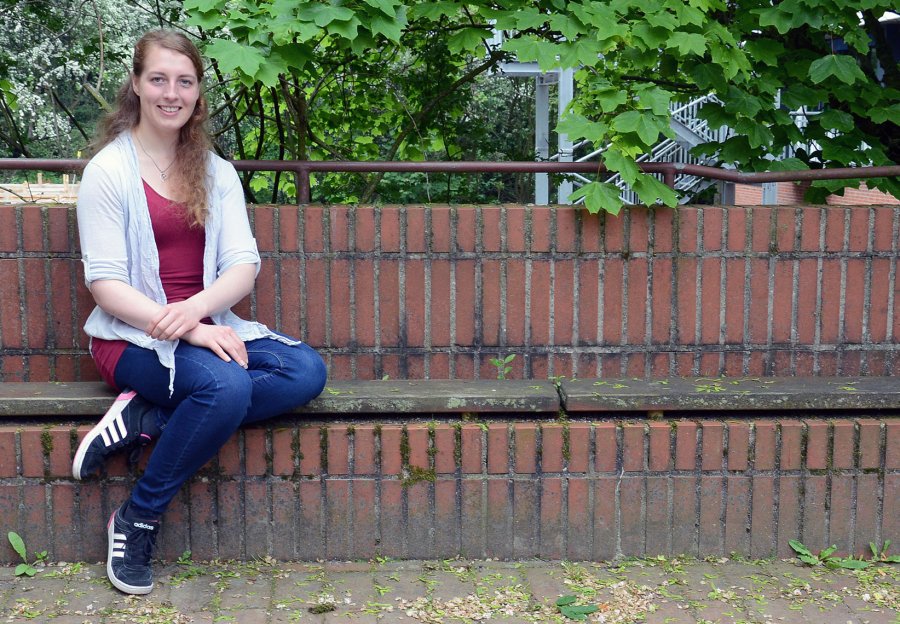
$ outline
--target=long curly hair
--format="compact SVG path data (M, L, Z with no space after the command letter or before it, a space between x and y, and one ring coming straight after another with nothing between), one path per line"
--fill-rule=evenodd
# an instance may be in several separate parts
M202 89L192 115L180 131L175 160L172 166L176 195L187 207L187 218L192 225L203 226L207 213L207 166L211 142L206 126L208 115L208 105ZM96 152L111 142L123 132L134 129L140 121L140 99L132 88L132 77L140 77L145 67L146 58L152 46L159 46L187 56L195 69L199 81L203 78L203 63L198 48L183 34L167 30L152 30L144 34L135 45L132 70L117 92L115 109L101 121L96 141L92 144L92 151Z

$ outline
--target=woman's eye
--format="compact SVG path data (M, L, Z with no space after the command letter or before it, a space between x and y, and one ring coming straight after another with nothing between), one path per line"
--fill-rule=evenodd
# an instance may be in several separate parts
M185 79L181 81L181 85L186 88L193 86L193 81Z

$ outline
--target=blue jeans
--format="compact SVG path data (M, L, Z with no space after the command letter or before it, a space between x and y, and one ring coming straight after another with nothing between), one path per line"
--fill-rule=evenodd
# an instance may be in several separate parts
M315 398L323 390L326 379L326 369L321 357L305 344L291 346L269 338L247 341L248 368L244 369L234 362L226 362L209 350L181 341L175 351L174 393L169 397L169 370L161 365L154 351L128 344L115 369L115 382L121 388L129 387L158 407L157 421L162 429L145 471L131 492L130 515L141 518L159 518L184 482L212 458L241 425L258 422L286 412Z

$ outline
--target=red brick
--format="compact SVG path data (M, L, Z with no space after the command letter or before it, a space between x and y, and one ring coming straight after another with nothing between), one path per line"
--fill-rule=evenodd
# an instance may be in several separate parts
M702 211L703 221L703 247L705 251L718 251L723 249L722 231L723 229L723 208L715 206L705 206Z
M669 554L671 550L669 542L671 532L669 519L670 505L670 490L668 476L647 476L646 481L646 520L645 553L653 553L659 555Z
M628 277L628 301L627 305L628 319L627 340L629 344L643 344L647 333L646 312L650 294L648 290L648 261L643 258L635 258L628 261L627 265Z
M428 426L417 424L411 424L407 426L407 432L409 448L409 465L428 470L430 467L429 438Z
M844 247L844 237L845 225L846 209L838 208L827 208L825 215L826 220L825 237L825 251L841 251Z
M681 420L676 423L675 470L694 470L696 465L697 445L697 432L698 428L695 422Z
M462 480L460 485L461 493L461 503L460 507L461 525L465 528L466 538L460 540L460 553L466 557L483 558L486 556L484 545L486 537L484 529L484 522L485 510L482 500L483 492L486 487L486 482L481 480Z
M229 475L241 475L240 448L239 439L240 441L240 434L234 434L220 448L217 455L217 463L222 474Z
M305 476L319 476L323 473L321 442L321 429L317 426L306 426L300 428L299 432L300 468L300 473Z
M385 425L381 427L380 439L381 437L381 472L385 475L397 475L401 474L402 468L401 445L402 427L397 425Z
M302 250L299 244L299 215L297 206L279 205L277 215L279 226L279 250L286 252L297 252Z
M748 316L749 341L757 343L767 343L769 316L769 264L767 259L752 258L750 262L750 286Z
M698 338L696 330L697 310L696 296L697 292L698 262L693 258L679 257L675 268L676 272L677 305L676 310L676 339L679 344L694 344Z
M616 477L602 477L592 481L594 490L593 529L593 554L591 559L595 561L611 560L617 555L616 540Z
M862 342L862 321L864 314L864 292L866 277L865 259L859 258L854 258L846 260L846 281L844 309L844 338L846 342L857 343Z
M824 344L836 344L839 334L839 313L841 306L841 273L840 260L825 258L822 262L822 289L820 341Z
M591 546L591 517L589 507L589 494L590 482L583 478L569 478L568 483L568 488L566 504L568 516L568 534L566 558L575 561L583 561L588 560L592 557Z
M399 251L402 249L401 232L401 208L394 206L385 206L381 208L380 215L381 219L380 223L381 247L381 251Z
M321 481L316 480L312 481L301 481L298 486L299 490L299 515L294 523L298 531L296 549L298 558L302 560L314 560L322 557L323 548L322 539L323 532L322 521L322 506ZM395 482L387 482L393 485L400 485Z
M635 423L625 423L623 426L623 466L625 471L634 472L638 472L644 470L644 425Z
M283 476L290 476L294 474L296 467L296 459L294 430L290 428L272 429L272 471L274 475ZM318 443L318 429L303 429L301 435L306 432L309 439L315 433L315 446L301 437L300 446L300 452L308 463L307 453L312 453L317 467L319 463L320 447ZM253 452L259 454L252 459L253 467L252 473L265 474L265 463L264 430L253 430L262 434L259 438L262 448L255 448ZM251 473L251 461L249 444L247 444L247 455L248 473Z
M755 421L754 426L755 437L753 454L754 458L754 468L757 470L774 470L775 466L776 448L775 423L770 421Z
M47 344L47 326L48 320L46 312L48 301L47 294L48 290L45 285L44 266L44 260L37 258L26 258L21 261L24 268L25 282L28 286L25 291L25 308L28 312L26 317L28 346L40 348Z
M641 556L644 551L645 517L643 513L644 481L643 476L627 476L622 478L619 485L620 531L620 541L622 554L626 556Z
M565 525L563 521L563 512L564 508L562 478L543 478L540 493L540 540L539 557L556 560L562 559L565 555Z
M326 293L326 261L318 258L309 258L306 263L306 269L304 278L307 293ZM314 345L323 346L328 344L326 337L326 321L327 315L321 310L309 310L306 319L306 340Z
M772 246L774 230L773 225L773 208L756 206L751 209L750 214L752 220L751 233L751 250L757 252L769 252Z
M575 276L576 266L574 261L560 259L554 263L554 287L553 291L554 313L554 344L563 345L573 345L574 306L580 305L575 298Z
M27 477L44 477L44 455L42 439L44 428L35 426L27 426L20 429L22 468L22 476Z
M833 451L832 464L833 468L842 469L848 469L854 467L855 433L855 427L853 422L846 420L838 420L833 423Z
M218 526L217 537L217 554L223 558L232 559L237 559L243 556L241 543L244 529L252 529L256 527L255 518L263 518L267 520L268 515L265 497L260 501L256 501L259 505L252 505L253 512L244 517L240 512L242 506L240 486L237 481L223 481L218 482L215 489L214 501L209 501L211 507L214 502L217 510L215 521ZM264 556L266 552L264 546L260 554ZM263 533L263 543L265 543L265 533ZM250 556L256 555L255 551ZM250 549L254 548L251 543Z
M477 225L478 221L477 209L472 206L460 206L456 208L456 246L458 250L463 251L472 252L476 250L478 235L478 229Z
M888 503L885 507L882 516L882 524L881 531L882 541L890 539L895 543L900 537L900 509L898 509L898 501L900 501L900 474L892 473L887 473L884 478L884 491L883 500Z
M541 425L541 466L542 472L548 472L553 473L562 472L564 464L563 449L563 441L565 429L563 425L553 423Z
M900 422L889 420L885 423L886 431L886 451L885 468L888 470L900 469ZM0 438L0 455L3 451L2 437ZM1 468L3 463L0 463Z
M482 472L482 428L478 425L466 424L461 427L461 467L463 473L472 474L478 474Z
M355 259L352 268L354 275L354 293L353 310L355 314L355 320L353 327L356 342L358 346L371 347L376 345L376 328L374 324L375 314L375 266L372 260L368 258Z
M537 429L536 425L529 423L518 423L514 425L515 447L515 472L521 474L528 474L536 472L536 437Z
M72 473L72 460L74 453L71 447L70 436L70 429L67 427L56 426L48 431L52 447L48 454L49 456L49 475L57 477L69 477Z
M426 326L426 285L425 264L423 260L407 259L405 263L405 311L406 345L413 347L420 347L426 344L425 330Z
M513 506L511 495L513 489L511 480L499 479L487 481L487 505L485 511L487 529L485 537L485 552L488 557L497 557L505 559L513 557L514 551L514 530L512 524ZM531 524L535 524L533 517Z
M44 251L44 242L42 220L43 222L42 207L35 205L23 205L21 209L23 239L23 251Z
M755 476L752 480L752 499L750 545L750 555L755 558L764 558L773 556L775 552L775 513L776 509L774 493L774 478L767 476Z
M742 476L728 476L726 480L726 505L724 529L724 551L728 553L734 552L739 553L748 553L748 542L749 534L748 525L750 505L750 479Z
M326 237L324 224L325 214L325 210L322 206L312 205L301 207L304 236L303 250L308 253L313 252L322 252L325 248L324 242Z
M394 346L399 344L399 326L400 322L399 311L399 262L391 260L382 260L380 264L378 289L379 293L379 306L381 337L381 346Z
M506 278L507 289L506 298L506 314L505 318L506 340L507 344L518 345L525 344L526 328L526 307L528 303L526 289L526 270L525 261L520 259L510 259L506 264Z
M803 431L803 426L801 422L797 421L782 421L780 424L781 438L781 449L780 468L783 470L799 470L801 467L801 462Z
M49 263L50 273L50 292L55 293L52 297L51 329L46 347L71 348L77 345L75 335L78 330L73 326L74 302L68 295L73 281L73 267L69 261L51 259Z
M591 262L585 262L578 265L579 274L578 279L579 296L578 307L578 330L579 344L594 344L600 337L598 330L598 306L599 284L599 263Z
M881 421L870 419L863 419L858 421L859 431L859 468L864 469L872 469L881 467Z
M712 421L702 421L702 447L701 468L705 471L717 471L723 469L724 459L724 437L725 427L722 422Z
M617 452L616 431L616 427L615 423L607 422L603 422L595 424L595 470L602 472L612 472L616 470Z
M538 260L532 263L531 290L532 295L531 302L530 336L532 345L543 345L550 344L550 307L551 303L546 296L534 296L538 293L550 293L551 264L547 261Z
M609 258L604 265L605 270L602 279L602 293L601 308L603 312L603 344L623 344L625 338L622 332L623 310L624 302L622 297L624 281L624 262L617 258Z
M482 206L481 209L483 251L488 252L496 252L503 251L502 246L502 208L499 206Z
M775 209L776 231L775 233L777 249L782 252L795 250L797 241L797 225L798 221L796 211L793 207L779 207Z
M431 247L433 252L450 252L452 249L452 237L453 233L452 224L452 209L448 206L431 206L430 212L431 218Z
M868 323L868 330L872 342L882 342L886 340L892 321L888 314L888 304L890 296L890 268L891 260L887 258L872 258L871 263L871 280L870 305Z
M649 425L649 451L648 466L650 471L665 471L671 469L672 461L670 449L671 433L671 425L667 422L651 422Z
M456 310L456 343L465 345L472 344L475 338L475 322L477 306L476 293L476 269L475 262L471 260L458 260L455 266Z
M680 207L678 211L678 250L682 252L695 252L698 248L697 243L700 232L699 228L698 209L694 207Z
M699 555L711 555L720 556L724 554L724 533L723 529L724 513L723 480L720 476L702 476L700 480L699 544Z
M372 475L377 472L376 455L376 450L374 425L355 425L352 434L353 446L353 475Z
M503 316L501 310L501 306L503 266L503 261L485 260L482 264L482 331L484 345L498 345L503 344L501 333Z
M327 432L327 473L331 475L346 475L350 473L349 464L349 434L345 425L333 425L328 427Z
M881 513L879 502L879 496L881 487L878 474L860 474L857 478L857 489L856 516L854 526L854 556L872 555L869 544L878 533L878 527ZM884 499L887 505L886 513L892 513L891 506L897 506L888 499Z
M452 480L438 480L434 485L435 504L434 517L434 525L441 528L434 532L435 550L436 554L452 552L460 552L460 510L456 503L457 497L457 483ZM466 527L465 535L468 540L471 535Z
M569 437L569 445L570 455L568 461L568 473L574 473L587 472L589 466L590 424L578 422L573 422L568 425Z
M593 215L584 211L580 211L581 225L581 251L587 253L598 252L602 250L601 239L601 219L600 215Z
M791 334L793 301L793 270L791 262L783 261L775 264L773 301L772 302L772 341L779 343L788 343L791 339Z
M488 425L487 440L487 469L489 474L500 474L507 473L508 469L509 437L506 423L492 423Z
M801 209L801 215L802 221L801 230L800 249L807 251L812 251L819 250L820 246L820 227L821 221L824 215L824 208L818 207L805 207Z
M852 511L850 503L852 499L852 492L854 477L841 475L833 475L831 483L831 499L832 503L829 508L830 513L829 524L829 537L830 545L836 545L838 549L835 555L848 555L851 551L851 540L853 536L852 527Z
M782 475L779 481L778 529L777 527L776 550L777 556L783 558L794 556L794 552L789 544L789 540L795 540L801 533L801 509L800 505L801 491L800 477L791 475Z
M14 429L10 428L4 428L4 430L0 430L0 478L7 478L16 476L18 471L16 456L16 434Z
M577 226L577 219L578 213L582 210L578 207L562 206L558 206L555 211L556 225L556 239L555 248L557 252L572 252L576 251Z
M428 245L426 227L426 216L429 208L418 206L406 206L405 210L406 216L406 251L413 253L425 253L428 249Z
M848 247L848 251L866 251L868 247L868 235L869 229L870 209L866 208L856 208L849 210L850 216Z
M673 497L672 551L674 555L686 554L696 556L698 547L697 485L697 481L694 476L672 477Z
M802 530L801 541L811 549L817 552L827 547L826 524L826 512L827 482L825 476L812 475L805 477L802 516Z
M672 311L671 307L673 282L673 260L666 258L653 258L649 271L653 278L650 296L651 316L651 337L653 343L664 344L669 342L672 325Z
M827 468L828 462L828 445L829 425L825 422L814 420L809 420L805 422L807 429L806 454L806 467L811 470L823 470Z
M17 237L17 223L16 215L17 207L10 205L2 205L0 208L0 251L7 252L19 252L19 247Z

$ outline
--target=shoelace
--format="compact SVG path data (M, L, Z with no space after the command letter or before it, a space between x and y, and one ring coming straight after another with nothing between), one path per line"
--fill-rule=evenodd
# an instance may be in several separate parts
M138 463L143 452L144 447L152 442L152 437L145 433L141 433L135 443L135 445L129 453L128 462L131 464L136 464Z

